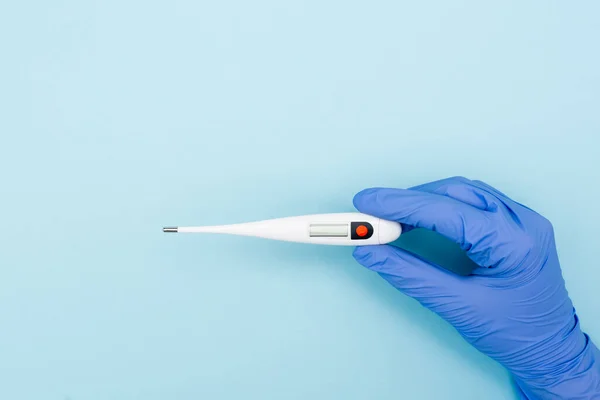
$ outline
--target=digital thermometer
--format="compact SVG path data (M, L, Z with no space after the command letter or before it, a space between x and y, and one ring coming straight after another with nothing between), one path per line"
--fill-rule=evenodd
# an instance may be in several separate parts
M373 245L390 243L398 239L402 231L401 225L396 222L382 219L361 213L335 213L331 214L319 214L280 218L260 221L227 225L215 226L181 227L164 227L162 232L185 233L216 233L258 237L283 241L316 244L350 246Z

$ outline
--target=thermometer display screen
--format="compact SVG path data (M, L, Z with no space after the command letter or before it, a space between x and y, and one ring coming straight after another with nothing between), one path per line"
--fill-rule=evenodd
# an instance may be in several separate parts
M312 237L349 237L349 224L310 224L309 231L309 235Z

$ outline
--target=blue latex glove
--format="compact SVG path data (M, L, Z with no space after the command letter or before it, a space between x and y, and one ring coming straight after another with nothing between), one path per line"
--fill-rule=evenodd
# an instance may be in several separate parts
M551 224L548 220L483 182L459 178L450 178L409 189L376 188L364 190L355 196L354 204L359 211L403 224L405 228L418 227L435 231L457 242L479 266L470 277L460 276L435 266L410 253L389 245L357 247L353 255L359 263L378 273L398 290L413 298L452 324L469 343L507 368L513 375L523 397L529 399L600 399L600 352L581 328L562 276Z

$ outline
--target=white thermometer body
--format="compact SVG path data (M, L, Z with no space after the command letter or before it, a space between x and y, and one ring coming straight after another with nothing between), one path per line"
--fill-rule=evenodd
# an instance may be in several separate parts
M396 222L382 219L361 213L335 213L331 214L319 214L280 218L261 221L227 225L215 226L181 227L164 228L163 232L192 233L215 233L250 236L283 241L317 244L348 246L359 246L385 244L395 241L401 235L402 229L400 224Z

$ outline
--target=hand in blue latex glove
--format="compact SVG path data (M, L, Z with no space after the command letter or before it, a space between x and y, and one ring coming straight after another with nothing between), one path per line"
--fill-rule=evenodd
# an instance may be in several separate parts
M379 274L396 288L447 320L471 344L506 367L513 375L524 396L530 399L600 399L600 354L588 336L581 329L562 277L551 224L543 217L486 184L461 178L450 178L406 190L379 188L365 190L356 195L353 203L359 211L385 219L398 221L408 228L417 227L435 231L457 242L480 267L467 277L457 275L430 264L414 255L390 245L358 247L353 254L358 262Z

